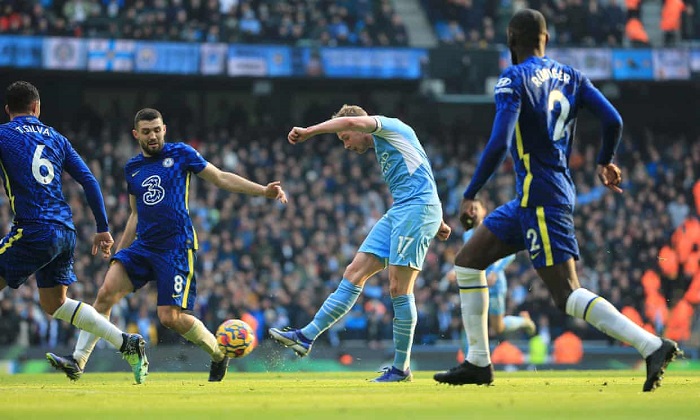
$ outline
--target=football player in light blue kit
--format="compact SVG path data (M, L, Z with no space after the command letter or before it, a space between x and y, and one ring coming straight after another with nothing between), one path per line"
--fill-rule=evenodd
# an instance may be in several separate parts
M129 193L131 212L117 250L94 305L97 311L108 317L112 307L126 295L154 280L157 288L157 313L161 323L204 350L211 356L209 381L217 382L222 380L227 371L228 360L218 346L216 338L199 319L186 312L193 310L196 294L196 280L194 268L195 254L198 247L196 233L189 215L188 202L190 181L192 173L224 190L276 199L284 204L288 200L278 181L261 185L229 172L224 172L205 160L195 149L185 143L165 143L166 126L159 111L145 107L136 114L132 133L143 152L129 160L125 166L125 176ZM72 356L64 357L52 355L82 371L99 337L81 332Z
M14 218L10 231L0 242L0 291L7 286L15 290L26 282L30 274L35 274L41 307L48 314L105 339L118 349L131 366L137 383L147 367L144 339L139 335L124 333L104 318L90 305L67 297L67 287L77 280L73 270L74 248L76 244L76 233L71 210L62 193L62 174L67 171L83 188L89 205L96 220L97 233L93 237L92 255L101 250L103 258L108 259L114 242L109 232L106 212L99 184L89 169L65 137L39 120L41 104L38 89L28 82L18 81L7 87L5 110L11 121L0 126L0 173Z
M337 290L328 297L311 322L301 329L269 329L270 336L281 344L292 349L302 358L309 353L315 339L348 312L354 305L367 279L388 266L391 296L394 310L393 329L395 355L392 367L388 367L374 382L388 382L411 381L410 356L417 315L413 290L415 281L422 267L429 246L434 236L446 241L452 229L442 221L442 209L430 163L413 129L398 119L381 116L369 116L360 106L344 105L331 119L308 128L294 127L288 135L289 143L297 144L319 134L336 133L346 148L361 154L373 147L385 181L388 185L394 200L393 205L374 226L360 247L353 260L346 269Z
M646 359L647 375L642 391L652 391L659 385L666 367L680 352L675 342L653 335L632 322L605 299L580 286L575 267L578 251L573 216L576 193L568 165L576 118L581 108L588 108L602 124L602 146L597 159L599 178L605 186L620 194L621 171L612 161L622 133L622 120L618 112L582 72L545 57L545 50L549 37L544 16L531 8L517 11L509 23L507 37L513 64L505 70L495 87L496 112L491 135L460 205L460 222L467 228L473 225L475 214L474 201L478 192L501 163L509 148L513 158L516 178L517 199L499 207L488 215L455 257L455 269L459 286L463 322L470 348L463 364L434 375L435 381L456 385L493 383L493 376L486 323L486 281L484 269L502 257L527 249L534 268L549 290L556 306L566 314L586 321L609 336L630 344Z
M489 297L488 310L488 323L494 335L506 334L520 330L524 331L530 336L534 335L536 331L536 327L534 323L531 319L528 312L524 311L518 316L510 315L505 317L506 307L505 301L507 292L507 282L505 274L505 270L515 259L515 254L511 254L502 258L489 266L485 271L487 281ZM475 230L483 221L486 215L486 209L480 199L473 202L476 207L472 228L464 232L462 240L466 243L473 234Z

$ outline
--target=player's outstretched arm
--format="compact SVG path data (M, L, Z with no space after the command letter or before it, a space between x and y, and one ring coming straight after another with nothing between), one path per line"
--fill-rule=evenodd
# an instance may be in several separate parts
M287 198L280 181L276 181L263 185L254 182L233 173L222 171L209 162L206 167L201 171L197 175L203 179L214 184L218 187L227 191L252 195L262 196L275 199L284 204L287 203Z
M308 127L295 127L291 129L288 135L288 141L292 144L297 144L305 141L314 136L321 134L336 133L344 131L356 131L370 133L377 129L377 122L375 118L371 116L361 116L357 117L341 117L330 119L321 123Z

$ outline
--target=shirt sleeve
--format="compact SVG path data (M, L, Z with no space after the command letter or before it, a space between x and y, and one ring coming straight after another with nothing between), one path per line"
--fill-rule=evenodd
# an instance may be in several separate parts
M588 78L584 77L581 85L580 98L584 106L588 109L600 120L602 127L602 145L597 158L597 164L608 164L612 162L621 139L623 123L620 114L603 94L592 84Z
M521 100L521 82L517 73L510 68L504 72L495 87L494 92L496 104L496 115L494 119L491 135L472 178L463 195L464 199L474 199L476 195L500 165L504 159L510 146L517 121L519 117Z
M95 218L97 227L97 232L105 232L109 230L106 210L102 193L99 185L95 177L82 159L66 139L66 157L64 167L67 172L83 187L88 204Z
M404 122L397 118L391 118L384 116L372 116L375 120L377 124L375 130L370 133L378 137L384 138L391 137L391 133L398 133L405 132L411 130Z
M509 67L504 71L494 87L494 98L497 111L504 110L509 110L513 112L520 112L523 79L514 67Z
M130 163L128 161L124 168L124 177L126 181L127 188L127 192L131 195L136 195L132 187L132 182L131 184L130 180L132 177L132 173Z
M183 143L182 148L185 159L186 165L187 170L196 174L200 172L207 166L208 162L201 155L198 151L189 145Z

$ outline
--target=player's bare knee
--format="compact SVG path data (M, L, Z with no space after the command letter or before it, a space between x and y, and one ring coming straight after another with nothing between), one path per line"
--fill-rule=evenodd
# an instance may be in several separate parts
M40 298L40 305L44 312L50 315L53 315L65 302L65 297L52 297L48 298Z
M179 327L180 321L180 312L173 307L163 306L159 306L157 312L160 321L162 325L169 329L171 329L179 332L181 328Z
M163 314L159 313L158 315L160 321L162 325L169 329L171 329L175 330L177 326L177 319L171 315L169 314Z
M353 261L346 269L344 272L343 277L353 284L356 285L362 286L366 278L363 267L360 263Z
M401 289L398 284L394 283L391 283L389 289L391 298L405 294L406 294L406 291L401 290Z
M358 275L357 271L355 271L352 267L352 263L351 265L347 267L345 271L344 270L343 278L348 280L349 281L354 284L356 284L359 282L360 278Z
M566 306L569 294L558 294L552 296L553 299L556 307L563 312L566 313Z
M122 296L117 291L110 287L105 283L99 290L95 301L93 306L99 313L103 313L116 304L120 300Z

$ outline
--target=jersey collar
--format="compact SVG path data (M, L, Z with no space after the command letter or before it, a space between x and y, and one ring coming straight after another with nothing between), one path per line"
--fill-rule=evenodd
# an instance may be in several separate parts
M36 117L32 115L22 115L14 118L12 121L22 122L29 123L40 123L39 119Z

